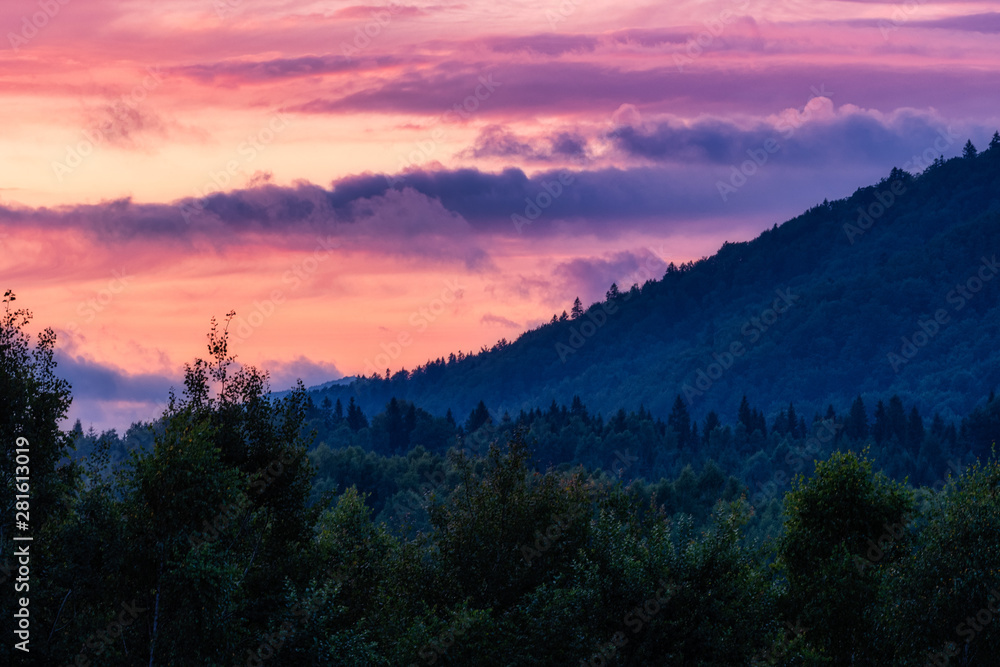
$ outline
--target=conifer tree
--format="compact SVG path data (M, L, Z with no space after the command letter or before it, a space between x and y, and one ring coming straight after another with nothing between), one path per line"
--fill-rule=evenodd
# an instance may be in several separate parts
M347 413L347 423L353 432L368 427L368 421L361 409L355 402L354 397L350 397Z
M907 438L908 446L913 449L919 448L925 436L925 429L923 421L916 407L917 406L913 406L910 412L907 427Z
M676 434L679 448L684 448L689 444L691 436L691 420L686 406L681 396L677 395L671 412L666 423Z
M874 420L871 431L872 436L875 442L880 445L886 440L890 432L887 414L885 406L882 400L879 400L875 409Z
M752 432L755 426L752 413L745 393L742 398L738 411L738 422L744 426L748 434Z
M710 411L706 417L703 429L702 436L703 443L708 444L711 434L717 427L721 426L721 423L717 413L714 411Z
M868 437L869 431L869 426L864 401L859 394L852 404L845 429L847 437L852 440L863 440Z

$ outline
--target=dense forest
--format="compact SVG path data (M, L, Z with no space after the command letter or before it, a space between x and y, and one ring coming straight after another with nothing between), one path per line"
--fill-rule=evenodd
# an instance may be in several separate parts
M602 303L574 308L515 342L341 385L271 393L267 372L237 362L226 321L210 323L206 355L187 364L182 385L155 421L100 433L65 423L73 389L59 376L52 329L30 336L31 314L6 292L0 324L0 430L5 511L0 518L0 656L13 665L353 665L635 665L995 665L1000 646L1000 492L998 369L998 285L986 279L1000 238L1000 134L982 154L969 143L963 157L938 161L918 177L899 170L842 202L826 203L746 244L727 244L718 254L621 291L614 284ZM859 228L857 207L885 200L881 212ZM588 320L594 325L581 345L569 342Z
M795 474L811 475L814 458L824 459L839 449L865 450L872 462L894 480L932 486L950 472L956 474L975 461L988 459L1000 427L1000 402L991 394L957 425L935 415L926 422L915 406L906 407L897 395L867 407L860 395L839 414L831 404L823 415L799 416L792 402L769 421L743 396L735 425L724 425L713 411L700 423L692 419L680 395L664 422L640 406L637 412L621 409L607 419L591 414L578 396L569 407L553 403L546 409L522 410L515 416L494 414L482 402L459 424L450 413L438 418L411 403L393 398L371 421L352 399L346 408L325 398L318 407L307 394L303 408L303 430L314 444L308 455L317 472L310 501L318 502L324 494L354 486L365 495L376 520L398 528L406 522L428 529L426 512L421 511L421 490L431 486L451 491L460 483L447 455L456 449L469 457L485 456L491 442L518 438L529 446L531 468L567 473L581 466L598 478L626 483L645 504L651 499L670 513L692 514L697 523L707 517L717 499L734 500L744 494L768 520L762 530L771 535L779 533L780 500ZM78 422L71 432L77 456L83 459L102 447L113 464L125 461L132 450L150 447L157 424L135 424L122 438L114 431L84 434Z
M592 409L608 414L642 404L655 414L667 414L680 393L700 420L711 411L733 421L742 395L750 395L767 414L775 414L793 398L801 412L811 414L860 393L870 405L894 393L923 412L956 420L972 411L978 399L1000 382L1000 316L997 254L1000 249L1000 132L981 153L969 142L960 158L938 159L918 176L896 168L877 184L859 189L848 198L820 204L748 242L726 243L714 256L679 266L657 264L644 266L609 289L604 300L590 305L570 304L548 324L475 352L450 354L412 369L378 369L348 385L334 384L313 392L317 404L326 396L379 408L395 395L440 416L450 409L465 414L481 399L489 406L546 406L553 400L566 405L579 394Z
M1000 402L988 397L957 426L935 415L929 427L895 395L877 404L871 417L860 396L841 414L832 408L807 420L791 403L770 420L747 399L740 403L735 428L711 413L700 426L678 398L665 423L645 410L593 416L581 402L494 417L482 403L460 424L395 399L370 420L355 403L314 405L302 387L278 399L269 395L266 373L234 363L225 327L211 326L207 357L188 364L183 388L154 424L135 424L124 436L59 430L72 396L53 361L54 334L47 329L32 346L26 331L28 311L11 309L9 293L0 334L4 497L14 498L15 443L30 450L31 569L14 562L13 500L0 523L4 585L23 580L30 605L4 594L2 653L25 665L859 665L994 664L1000 638L993 616L1000 602L1000 469L994 451ZM897 481L876 468L880 460L915 479ZM29 654L14 649L17 627L31 637ZM30 624L15 618L15 609L30 608Z

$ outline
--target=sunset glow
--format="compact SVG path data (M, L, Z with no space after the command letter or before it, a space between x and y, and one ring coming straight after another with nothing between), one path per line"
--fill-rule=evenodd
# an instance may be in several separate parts
M983 147L1000 124L1000 17L989 2L783 2L740 0L623 3L592 0L354 4L333 1L179 0L158 3L112 0L11 0L0 5L2 91L0 155L0 277L35 314L33 326L58 330L61 372L75 385L71 418L84 417L101 429L156 415L186 363L202 354L210 320L237 311L230 328L239 360L271 371L273 389L411 367L458 350L474 351L542 324L580 298L590 304L609 288L662 277L662 267L713 254L724 241L743 241L825 199L842 197L900 167L919 172L933 157L958 155L966 138Z

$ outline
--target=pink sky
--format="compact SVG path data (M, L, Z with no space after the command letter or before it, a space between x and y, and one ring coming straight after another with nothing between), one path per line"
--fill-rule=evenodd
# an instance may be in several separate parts
M145 2L97 0L10 0L0 5L2 89L0 155L0 277L35 314L34 326L56 328L64 371L74 383L74 416L100 429L155 415L185 363L202 354L210 317L237 310L238 359L269 369L279 390L300 376L309 384L389 366L393 370L520 335L570 306L574 297L595 301L610 284L660 277L648 268L712 254L724 240L744 240L826 198L839 198L901 166L919 172L925 151L955 155L969 137L981 147L1000 124L1000 16L989 2L771 2L762 0L636 3L571 0L536 2L376 3L232 0ZM766 159L745 182L728 192L733 170L755 155Z

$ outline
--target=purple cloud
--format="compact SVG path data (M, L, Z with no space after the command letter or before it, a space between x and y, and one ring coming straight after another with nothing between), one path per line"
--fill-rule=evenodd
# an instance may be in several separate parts
M726 119L704 118L688 124L676 119L618 127L609 133L609 138L628 155L660 162L679 163L735 164L746 160L750 152L759 151L769 141L778 147L781 163L819 167L837 163L892 163L899 165L935 142L941 136L948 136L948 125L944 118L908 108L886 115L850 106L835 110L832 103L824 98L816 98L801 112L792 112L775 119L761 119L746 127Z
M980 14L946 17L932 20L910 21L908 25L925 28L954 30L992 34L1000 32L1000 13L990 12Z
M167 70L171 75L186 77L209 83L219 80L235 80L239 82L256 83L272 82L277 79L284 79L370 70L396 65L402 62L398 57L387 55L349 58L344 55L307 56L256 61L226 61L180 66Z
M110 365L106 365L59 350L56 356L59 376L67 380L72 386L74 396L80 395L92 400L142 402L159 404L165 402L170 388L179 384L178 379L155 374L132 374L122 369Z
M578 161L587 158L587 140L579 134L568 132L561 132L543 139L547 146L543 147L531 144L526 140L522 140L501 125L491 125L483 128L472 147L462 154L467 157L478 158L490 157L511 158L531 162L550 162L557 159Z
M507 318L489 313L482 315L480 320L480 324L498 326L507 328L520 329L521 325Z
M282 391L294 387L300 378L305 386L309 387L343 377L343 373L333 363L311 360L301 355L293 359L285 361L273 360L262 361L259 369L269 373L271 389L275 391Z
M596 301L603 301L606 293L612 283L616 284L620 291L626 291L634 284L641 284L650 279L659 279L666 269L666 262L648 250L636 252L624 251L598 258L577 258L558 264L553 271L554 276L562 281L564 293L572 293L574 289L584 303L584 308Z
M1000 88L1000 72L988 69L929 67L920 70L922 86L912 86L909 71L894 67L857 64L781 64L759 69L697 68L700 60L683 72L674 65L637 70L626 70L605 64L563 61L494 63L450 61L430 68L415 69L340 96L319 97L307 102L289 105L287 110L308 113L374 112L396 114L406 112L440 116L475 92L480 77L490 71L500 86L475 110L476 118L511 117L545 112L555 114L592 113L603 108L609 113L626 102L643 110L667 113L730 113L735 106L745 113L768 114L779 108L801 107L809 97L810 89L823 85L835 92L839 104L850 103L866 108L891 109L903 107L928 108L964 114L982 112L987 118L995 112L995 99L990 91ZM445 120L459 121L457 116L445 116Z
M487 45L494 51L498 53L512 53L523 52L553 57L557 57L566 53L588 53L594 51L599 41L597 37L589 35L567 35L555 33L544 33L535 35L516 37L502 37L492 38L486 41Z

